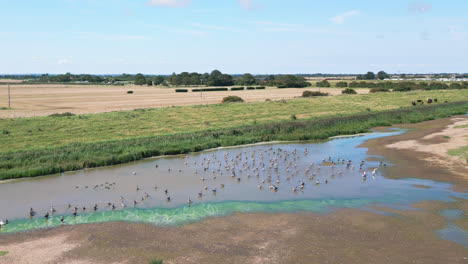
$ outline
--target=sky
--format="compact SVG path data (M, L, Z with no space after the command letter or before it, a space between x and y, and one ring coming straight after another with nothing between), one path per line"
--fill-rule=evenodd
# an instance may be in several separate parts
M63 73L118 74L122 73L167 74L183 72L210 72L215 69L232 74L252 73L257 74L304 73L361 73L383 70L390 73L468 72L468 15L468 1L464 0L325 0L103 0L0 0L0 74L46 73Z

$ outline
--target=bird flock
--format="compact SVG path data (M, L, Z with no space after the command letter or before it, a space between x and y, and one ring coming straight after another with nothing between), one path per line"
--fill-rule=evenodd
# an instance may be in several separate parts
M308 157L308 148L301 149L299 154L296 148L290 150L271 146L267 147L235 152L227 151L222 155L204 154L203 158L195 156L185 156L183 166L179 164L178 168L162 168L156 163L153 169L157 173L165 170L174 177L186 170L193 177L198 177L200 182L200 191L185 194L187 198L186 203L190 207L194 202L191 197L196 197L200 200L207 196L213 196L232 185L247 181L249 185L255 185L255 189L259 191L266 190L273 192L285 191L295 193L304 192L309 185L316 186L323 184L328 184L337 176L342 176L349 171L359 170L362 182L366 181L368 176L375 178L381 166L387 165L380 161L378 167L372 168L366 166L366 160L356 161L339 157L325 156L321 161L314 161ZM161 193L167 203L171 202L171 192L161 181L160 185L156 183L151 186L145 186L135 185L135 191L139 199L128 199L122 195L118 201L98 202L88 206L68 204L64 206L66 211L75 217L82 213L89 212L95 212L99 210L113 210L124 209L128 207L137 207L146 200L157 199L156 193ZM74 189L89 189L107 191L116 191L117 182L106 182L92 186L75 186ZM37 216L48 220L57 211L52 205L49 211L40 213L30 207L28 216L32 219ZM8 224L8 219L0 221L0 229ZM135 170L128 176L138 179L138 175ZM60 217L61 223L65 223L64 215Z

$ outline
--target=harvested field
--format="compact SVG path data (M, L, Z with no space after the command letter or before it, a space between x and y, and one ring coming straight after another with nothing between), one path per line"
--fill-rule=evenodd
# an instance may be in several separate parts
M222 98L232 94L242 97L246 102L261 102L267 99L274 100L289 99L300 96L304 90L318 90L318 88L299 88L281 89L271 88L264 90L255 90L208 92L204 92L202 99L199 92L175 93L175 88L161 88L142 86L67 85L45 84L38 85L11 85L12 106L13 110L1 110L0 118L6 118L40 116L44 116L56 113L71 112L77 114L106 112L124 110L131 110L139 108L151 108L188 105L216 104L221 102ZM0 86L0 106L8 106L7 86ZM326 88L330 95L341 95L341 89ZM358 89L357 93L364 94L368 93L368 89ZM127 91L133 91L133 94L127 94Z

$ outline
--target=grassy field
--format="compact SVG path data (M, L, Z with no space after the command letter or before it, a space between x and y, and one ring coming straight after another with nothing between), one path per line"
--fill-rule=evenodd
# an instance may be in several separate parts
M0 152L31 149L64 145L62 144L95 142L178 133L184 133L238 127L247 125L286 121L294 115L300 120L361 113L394 109L409 106L411 101L416 99L437 98L441 101L446 100L450 102L468 98L468 90L450 90L446 91L428 91L359 95L343 95L331 97L287 100L285 104L281 101L220 105L210 105L146 109L95 114L79 115L68 117L40 117L30 118L0 119Z
M452 150L450 150L449 149L448 154L454 156L458 156L464 158L467 162L468 164L468 146L466 146Z
M152 108L178 106L213 104L219 104L224 97L232 95L240 96L247 102L263 102L267 99L273 100L290 99L301 96L304 88L279 89L270 87L264 90L223 91L175 93L175 88L187 88L183 87L166 88L160 87L136 86L132 85L124 86L89 85L73 85L45 84L21 85L11 85L11 110L0 111L0 118L32 117L41 116L46 116L56 113L72 112L76 114L97 113L127 110L133 110L139 108ZM8 92L6 86L0 86L0 106L8 106ZM331 95L341 95L341 89L328 88L327 92ZM359 89L357 93L368 93L370 89ZM306 88L313 90L318 90L318 88ZM133 90L132 94L126 93Z
M464 113L468 110L468 102L444 103L422 106L408 107L410 100L436 96L441 100L456 101L460 99L468 98L466 92L462 91L440 91L341 96L291 100L283 102L275 102L179 107L106 113L90 115L24 118L0 120L0 143L2 147L0 154L0 179L30 177L86 168L118 164L141 159L145 157L186 153L210 148L276 140L299 140L322 139L338 135L361 133L375 126L415 122ZM292 120L292 115L296 116L298 120Z

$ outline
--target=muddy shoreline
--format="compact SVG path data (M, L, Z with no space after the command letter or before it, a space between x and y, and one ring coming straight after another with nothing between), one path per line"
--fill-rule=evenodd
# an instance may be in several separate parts
M434 145L448 141L443 136L439 136L429 139L423 139L425 136L439 133L459 119L464 119L468 120L468 116L455 116L455 117L440 119L413 124L406 124L398 125L399 128L408 129L406 133L394 136L372 139L359 146L368 148L368 154L382 156L394 165L385 168L385 174L387 178L418 178L451 183L454 184L454 190L466 192L468 189L468 180L465 179L468 174L468 164L460 162L453 162L453 158L436 155L432 155L426 152L416 151L412 149L401 149L389 148L388 145L394 144L405 141L414 140L419 141L421 145L428 144ZM374 130L381 131L389 130L388 128L377 128Z
M451 202L439 202L425 201L412 206L423 210L401 210L377 207L371 209L395 215L387 215L361 210L343 209L326 214L300 213L294 214L239 213L224 217L208 218L200 222L177 227L158 227L146 224L116 222L100 224L76 225L16 234L0 235L0 251L6 250L10 253L0 258L0 263L32 263L38 260L42 263L147 263L152 259L164 259L164 263L468 263L468 249L462 245L440 239L435 232L447 225L447 220L439 214L441 210L449 208L463 211L463 217L453 221L461 228L468 230L468 200L456 199ZM427 135L440 132L453 122L452 117L408 125L397 125L410 130L406 134L370 140L361 146L369 148L369 154L383 156L397 166L385 167L385 176L391 178L421 178L452 183L456 191L467 192L468 182L459 175L468 168L461 166L449 169L438 163L424 161L428 154L407 150L386 149L386 145L406 140L419 139Z

